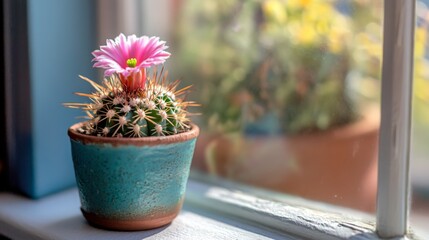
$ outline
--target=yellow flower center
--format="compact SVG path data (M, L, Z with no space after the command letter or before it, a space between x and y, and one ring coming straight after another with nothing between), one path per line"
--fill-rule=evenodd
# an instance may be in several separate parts
M135 67L137 64L137 59L135 58L131 58L126 61L128 67Z

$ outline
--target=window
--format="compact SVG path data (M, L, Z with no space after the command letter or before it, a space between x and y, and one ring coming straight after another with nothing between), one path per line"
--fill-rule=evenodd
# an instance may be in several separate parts
M158 35L172 43L171 50L176 52L171 77L181 76L184 82L195 83L201 95L189 96L203 100L202 117L196 119L211 135L201 137L195 160L195 169L222 177L218 182L228 179L281 192L289 193L370 212L375 212L375 184L368 188L365 182L353 183L335 188L339 178L322 170L323 166L314 165L321 159L320 151L327 150L334 155L328 158L339 160L342 152L351 159L333 163L329 168L338 168L343 177L362 181L376 178L376 162L346 170L344 168L367 159L377 159L377 127L367 131L364 140L351 140L352 147L339 146L349 140L345 137L338 138L339 131L331 131L330 135L338 136L334 141L336 147L330 147L322 132L332 126L338 126L364 118L362 113L372 113L366 107L373 103L377 104L381 72L381 27L383 7L392 19L385 26L384 40L388 36L405 44L397 46L395 42L387 42L386 48L397 48L384 54L400 54L386 57L384 75L395 83L389 85L384 80L382 102L381 156L380 195L381 202L378 208L378 229L383 236L404 235L407 217L408 165L406 161L408 140L410 84L405 80L411 77L411 38L413 30L413 2L395 1L384 7L381 1L331 1L273 0L175 1L162 0L155 3L147 1L126 1L122 3L99 1L95 6L83 1L61 3L28 1L29 16L30 50L34 69L30 76L33 81L47 81L47 85L57 86L52 76L41 76L37 69L47 67L39 58L43 55L38 48L42 43L47 49L43 36L55 37L63 27L44 29L45 23L53 23L52 19L75 19L72 13L85 10L79 26L88 26L85 21L96 22L99 39L111 38L120 32L141 34ZM31 177L30 184L34 181L44 190L50 178L39 182L34 180L45 173L46 162L39 161L44 155L46 133L40 131L40 124L47 124L37 110L45 111L43 90L32 89L35 128L31 131L35 156L29 160L36 175ZM83 45L71 45L83 52L76 61L89 66L90 56L85 57L91 50L94 28L80 28L87 40ZM268 219L271 213L260 211L270 200L257 205L241 205L240 217L250 217L244 208L260 213L258 221ZM263 190L247 186L242 188L253 193L248 195L227 193L231 201L246 203L246 199L252 201L253 194L269 194ZM294 151L310 155L304 172L295 152L291 160L284 161L286 155ZM277 216L272 222L279 229L289 226L286 217ZM371 169L365 176L352 176L358 168ZM163 9L169 13L161 18L153 13L152 9ZM64 35L66 41L82 42L70 35ZM369 121L377 125L377 108ZM315 134L319 142L302 137ZM203 193L219 196L222 190ZM238 209L234 202L228 202L229 209ZM64 135L64 127L51 132ZM45 194L61 187L51 185ZM360 125L345 128L353 133ZM373 151L365 155L361 155L366 147ZM402 28L388 25L391 23L404 24ZM391 139L397 139L393 148L388 144ZM274 204L279 213L284 205ZM400 150L399 155L391 155L393 149ZM287 180L294 172L298 179ZM77 86L63 87L68 92ZM38 33L40 28L47 31L45 35ZM369 197L365 203L358 197ZM53 9L41 9L47 4ZM56 76L67 72L63 68ZM323 149L315 151L315 147L321 145ZM288 190L280 189L289 183ZM267 198L276 198L276 192ZM77 29L75 23L69 29ZM66 51L63 55L74 55ZM81 74L86 70L75 70ZM303 224L296 231L305 228ZM308 178L311 183L303 183ZM309 215L317 213L309 210ZM59 60L53 57L50 62ZM76 82L70 79L63 82ZM52 161L53 155L47 154Z
M201 136L199 140L200 150L196 152L194 169L225 178L273 190L293 193L309 198L347 206L371 212L375 211L375 187L368 193L369 183L353 183L343 187L349 192L328 192L328 188L335 185L336 177L328 184L329 174L320 173L321 167L315 167L315 159L321 155L309 157L309 163L314 169L300 172L301 180L314 178L313 183L300 185L300 181L289 181L299 190L280 189L286 185L281 178L289 177L291 169L296 170L297 164L292 161L283 161L286 154L301 148L304 153L309 154L309 140L301 140L304 144L291 143L294 147L289 147L281 137L294 135L302 129L307 133L317 129L323 130L330 125L340 125L353 115L352 107L357 101L358 117L371 111L366 107L380 104L382 43L383 1L236 1L206 2L187 0L170 5L170 20L173 24L164 24L145 33L161 35L174 40L172 48L175 53L174 73L195 86L202 93L198 96L203 103L201 125L206 126L204 133L215 132L210 136ZM334 167L343 169L351 163L362 161L372 157L378 159L378 153L363 154L365 148L375 148L378 144L377 136L370 138L368 131L365 140L354 140L351 148L344 152L353 159L335 163ZM308 83L315 79L314 72L321 69L329 69L331 81L318 77L318 85L326 85L326 89L315 87ZM363 176L350 178L364 180L376 178L375 162L361 168L372 169ZM323 92L333 94L342 83L347 96L323 98ZM310 98L310 103L297 100L303 92L314 90L311 95L321 94L318 99ZM425 25L423 6L419 1L417 9L419 27ZM297 39L310 42L315 39L322 42L318 47L309 48L310 44L296 44ZM148 13L142 21L149 25L158 19ZM323 27L336 33L335 37L323 37ZM367 196L372 194L372 199L366 205L358 196ZM303 111L295 105L312 104L318 109L308 107ZM337 159L345 147L338 145L334 155ZM325 196L308 195L313 189L320 190ZM354 165L354 170L344 171L343 175L351 175L359 168ZM334 46L347 49L344 55L338 53ZM371 120L378 125L377 109ZM424 64L426 59L416 59L416 64ZM144 8L146 2L142 2L136 9ZM328 106L326 111L317 112L324 106ZM266 163L273 159L277 165ZM342 80L336 82L331 79L336 77ZM370 147L365 147L363 142L368 142ZM284 89L292 89L295 95ZM417 30L424 33L424 27ZM323 137L323 145L328 143ZM342 139L335 144L346 141Z
M377 158L377 143L379 120L378 101L374 100L379 93L381 54L381 1L325 1L321 0L305 1L224 1L215 3L188 0L182 2L180 19L178 26L177 67L178 75L195 84L202 107L201 125L206 129L200 137L194 164L195 169L251 185L371 212L375 209Z

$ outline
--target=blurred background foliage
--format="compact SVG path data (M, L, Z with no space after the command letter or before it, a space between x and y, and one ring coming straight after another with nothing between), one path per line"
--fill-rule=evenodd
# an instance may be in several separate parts
M200 79L195 81L203 107L203 124L210 130L216 132L243 132L247 134L274 134L283 133L294 134L303 132L323 130L354 121L358 118L364 102L369 99L378 99L381 60L381 29L380 25L382 10L380 1L291 0L267 0L255 1L225 0L212 2L206 1L188 0L184 6L178 30L180 64L177 71L185 70L187 78Z
M383 32L383 0L219 0L215 1L179 0L182 4L175 25L174 43L175 57L174 68L175 76L182 76L183 82L195 85L192 98L202 103L202 116L194 120L203 128L203 134L228 134L227 138L219 138L220 145L229 145L233 153L231 159L239 162L241 158L246 137L250 135L298 135L302 133L323 131L358 120L370 112L369 108L380 105L380 96ZM427 40L429 19L428 0L421 0L416 3L416 14L414 74L412 157L411 171L413 187L429 199L427 167L429 163L427 143L429 139L429 56ZM275 153L275 147L268 141L257 146L267 159L276 154L283 159L284 151ZM201 146L206 147L205 158L215 158L210 155L212 145L203 142ZM221 164L215 161L207 161L212 169Z
M183 6L176 31L176 37L178 44L179 57L176 71L197 85L198 97L203 104L203 118L201 123L210 131L219 132L244 131L249 134L297 133L325 129L350 122L358 118L367 104L379 104L381 74L383 1L356 0L231 0L209 1L187 0ZM427 53L428 12L425 3L418 1L415 49L415 91L414 108L415 124L428 125L429 79Z

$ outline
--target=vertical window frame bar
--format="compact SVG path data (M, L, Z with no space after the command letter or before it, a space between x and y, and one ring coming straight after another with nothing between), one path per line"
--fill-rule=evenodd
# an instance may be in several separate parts
M383 58L382 72L381 103L381 118L379 148L378 179L377 210L377 221L376 230L378 235L383 238L403 236L407 233L409 210L409 169L411 116L414 44L415 12L415 0L391 0L385 1L384 8Z

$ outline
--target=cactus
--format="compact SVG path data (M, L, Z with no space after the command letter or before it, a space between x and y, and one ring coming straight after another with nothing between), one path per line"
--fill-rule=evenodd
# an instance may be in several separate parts
M158 37L150 37L146 36L138 37L134 35L127 36L121 34L113 40L108 39L105 45L92 52L94 67L103 68L106 77L101 85L87 78L79 76L84 80L91 84L96 91L92 93L75 93L79 96L88 97L92 103L66 103L65 105L71 108L79 108L85 111L89 120L85 122L79 130L82 133L102 137L139 137L172 135L184 132L190 129L187 108L189 106L197 106L197 104L184 100L184 96L189 90L190 86L177 90L176 89L179 84L177 80L171 83L167 82L167 72L162 68L159 72L155 66L161 64L171 55L164 50L168 49L164 41L160 41ZM148 76L147 71L152 71L152 74Z
M81 108L86 112L89 119L82 127L79 131L85 134L97 136L112 137L128 137L132 138L137 137L173 135L189 130L187 107L197 105L192 102L184 101L181 97L186 94L190 86L176 91L179 81L167 84L167 75L162 69L159 73L155 68L151 77L147 78L146 88L135 91L124 91L121 82L117 75L113 75L105 79L102 86L89 79L81 76L81 78L91 84L96 91L90 94L84 93L76 93L77 95L87 97L93 102L91 103L67 103L66 106L73 108Z

